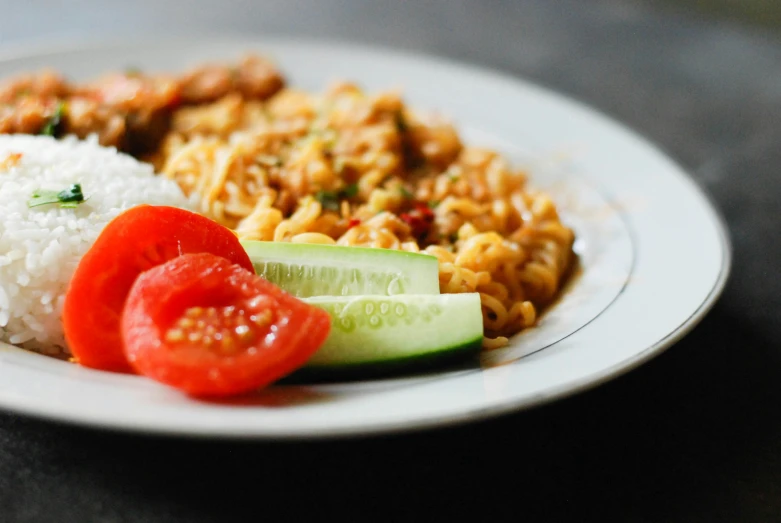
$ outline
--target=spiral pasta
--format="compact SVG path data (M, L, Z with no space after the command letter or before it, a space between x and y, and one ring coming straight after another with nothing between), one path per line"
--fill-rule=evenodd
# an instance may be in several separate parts
M557 297L572 262L573 231L561 222L555 205L548 195L528 188L526 174L513 169L494 151L464 146L454 128L447 122L410 111L395 91L369 96L352 84L342 83L317 96L285 88L267 101L245 101L233 94L211 104L178 110L173 116L172 128L153 160L162 174L176 181L187 194L197 198L200 211L231 228L243 239L339 244L422 252L438 258L440 287L443 293L479 292L482 300L486 349L503 346L509 336L536 324L541 309Z

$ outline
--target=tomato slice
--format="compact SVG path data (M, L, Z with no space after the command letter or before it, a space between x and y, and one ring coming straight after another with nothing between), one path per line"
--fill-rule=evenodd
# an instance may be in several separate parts
M257 389L273 382L302 366L324 342L330 330L330 317L325 311L300 301L254 273L212 254L186 254L142 274L133 285L123 312L121 324L125 350L129 361L139 373L195 396L228 396Z
M234 234L228 229L205 217L179 208L143 205L129 209L110 222L80 262L70 282L64 301L62 318L65 337L72 354L80 364L97 369L121 372L133 372L123 351L120 330L120 316L129 290L140 273L186 253L208 252L225 258L248 270L252 270L251 261Z

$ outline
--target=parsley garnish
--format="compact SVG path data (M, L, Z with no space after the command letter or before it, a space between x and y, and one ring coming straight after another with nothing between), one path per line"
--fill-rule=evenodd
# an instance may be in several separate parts
M427 202L428 207L431 209L435 209L440 203L440 201L438 200L431 200Z
M412 199L413 195L407 188L402 185L402 186L399 187L399 190L402 196L406 199Z
M358 192L358 185L354 183L337 192L321 190L315 194L315 198L326 210L338 211L340 206L340 200L354 197Z
M40 134L48 136L54 136L59 126L64 115L65 107L65 102L60 101L57 106L52 116L51 115L44 125L40 133Z
M329 191L319 190L315 195L315 199L319 202L324 209L335 211L339 211L339 203L338 194L333 191Z
M342 197L347 198L351 198L357 195L358 193L358 185L355 183L346 186L341 192Z
M31 198L27 203L29 208L51 204L58 204L62 208L75 208L86 200L83 194L82 189L80 184L72 184L66 189L58 192L49 190L35 190Z

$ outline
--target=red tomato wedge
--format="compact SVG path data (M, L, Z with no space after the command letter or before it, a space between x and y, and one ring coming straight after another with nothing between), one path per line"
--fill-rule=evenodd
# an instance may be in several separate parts
M143 272L183 254L207 252L227 259L248 270L252 270L251 261L234 234L228 229L205 217L179 208L146 205L132 208L119 215L106 226L93 245L80 262L71 280L65 297L62 319L67 344L79 364L98 369L121 372L133 372L123 351L120 330L120 316L129 291L136 278Z
M330 317L325 311L298 300L254 273L212 254L186 254L142 274L133 285L124 309L121 324L125 350L129 361L139 373L195 396L225 396L243 393L265 386L301 367L324 342L330 330Z

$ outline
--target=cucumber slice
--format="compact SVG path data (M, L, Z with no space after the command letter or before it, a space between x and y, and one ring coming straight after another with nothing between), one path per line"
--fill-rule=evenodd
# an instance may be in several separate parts
M306 364L304 371L337 371L340 375L359 374L382 374L442 364L444 360L454 360L479 352L483 337L483 327L480 297L477 293L424 295L332 297L327 296L307 298L306 302L326 310L332 316L332 329L325 343Z
M297 297L302 298L314 296L390 295L411 294L439 294L438 269L438 260L430 255L385 249L281 242L241 241L250 257L256 273Z

